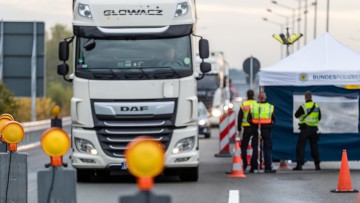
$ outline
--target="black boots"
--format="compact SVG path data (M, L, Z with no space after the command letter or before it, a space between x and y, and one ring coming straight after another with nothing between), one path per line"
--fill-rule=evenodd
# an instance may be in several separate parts
M315 170L321 170L319 162L318 164L315 164Z
M293 168L294 171L298 171L303 170L301 165L298 165L297 163L296 167Z

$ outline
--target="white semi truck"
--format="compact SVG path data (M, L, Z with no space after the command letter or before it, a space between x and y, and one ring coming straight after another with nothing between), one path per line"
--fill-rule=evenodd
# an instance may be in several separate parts
M62 75L64 79L73 83L73 96L71 102L72 132L72 150L71 159L73 167L76 168L78 180L83 181L94 175L107 174L112 171L127 170L124 152L128 143L139 136L148 136L163 143L166 149L165 173L177 173L182 181L198 181L199 153L197 119L197 98L196 81L204 76L204 73L210 71L211 65L205 62L201 64L201 74L195 71L195 61L196 45L199 40L199 52L202 59L209 57L209 49L207 40L200 38L194 34L196 22L195 0L75 0L74 4L73 27L74 36L59 43L59 59L64 62L58 66L58 74ZM69 67L66 63L69 57L69 44L73 42L74 70L68 77Z
M207 60L211 65L211 71L207 73L206 72L206 76L203 80L199 80L197 88L198 92L198 97L199 101L203 102L207 108L210 113L210 121L211 125L218 125L220 117L226 112L229 107L230 101L229 76L229 67L225 59L223 52L212 52L208 60ZM198 58L198 66L200 67L201 62L202 62L200 58Z

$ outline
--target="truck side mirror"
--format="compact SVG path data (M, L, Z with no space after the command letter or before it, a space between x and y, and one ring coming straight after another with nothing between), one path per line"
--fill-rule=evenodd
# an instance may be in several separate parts
M62 75L63 76L67 75L69 71L69 67L68 64L64 63L60 64L57 66L57 71L58 75Z
M200 69L202 73L207 73L211 71L211 64L206 62L202 62L200 65Z
M59 60L63 61L67 61L69 58L69 45L67 41L65 39L63 42L62 40L59 44Z
M209 57L209 45L208 40L204 39L200 39L199 42L199 55L201 59L204 59Z

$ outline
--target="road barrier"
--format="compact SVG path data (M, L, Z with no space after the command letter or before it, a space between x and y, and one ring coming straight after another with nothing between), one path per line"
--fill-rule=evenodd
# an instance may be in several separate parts
M120 203L171 203L171 196L157 195L151 192L151 190L153 187L153 178L160 174L164 170L165 153L163 145L159 142L150 137L139 137L127 145L127 149L125 153L128 168L131 174L137 177L138 189L139 187L140 191L134 195L124 196L120 198ZM147 153L150 156L142 156Z
M23 128L19 122L13 121L9 121L2 125L1 124L1 129L2 141L8 145L7 149L10 151L0 153L0 203L27 203L27 183L28 179L27 174L27 154L17 153L17 144L22 141L25 133ZM2 120L1 115L0 120Z
M68 166L62 162L63 156L67 152L70 147L70 140L68 135L65 131L60 128L54 127L44 132L41 141L42 148L45 153L50 156L50 163L46 165L47 169L38 172L38 203L62 202L71 203L76 203L76 177L75 170L71 169L66 170L63 168Z
M219 138L219 153L214 155L217 157L231 157L231 154L233 154L237 132L236 125L236 113L231 109L229 109L227 113L223 114L220 118L219 133L220 131Z
M229 150L229 140L230 142L229 135L229 120L227 116L227 114L223 114L220 118L219 133L220 131L219 140L219 153L214 155L217 157L229 157L231 156Z

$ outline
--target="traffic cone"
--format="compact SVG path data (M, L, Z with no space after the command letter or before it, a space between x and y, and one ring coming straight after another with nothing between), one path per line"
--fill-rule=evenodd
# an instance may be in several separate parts
M286 160L280 160L279 169L289 169L289 168L288 164Z
M343 150L339 177L338 180L338 185L337 189L331 190L331 192L340 193L354 193L358 192L358 190L354 190L352 187L351 179L348 164L348 160L346 150Z
M244 178L247 176L244 173L243 168L243 164L241 156L240 146L238 141L236 141L235 144L235 155L233 157L233 164L231 174L228 176L231 178Z
M253 154L253 150L251 145L251 141L250 141L247 148L247 158L246 156L247 160L245 160L247 163L247 165L251 165L251 158Z

